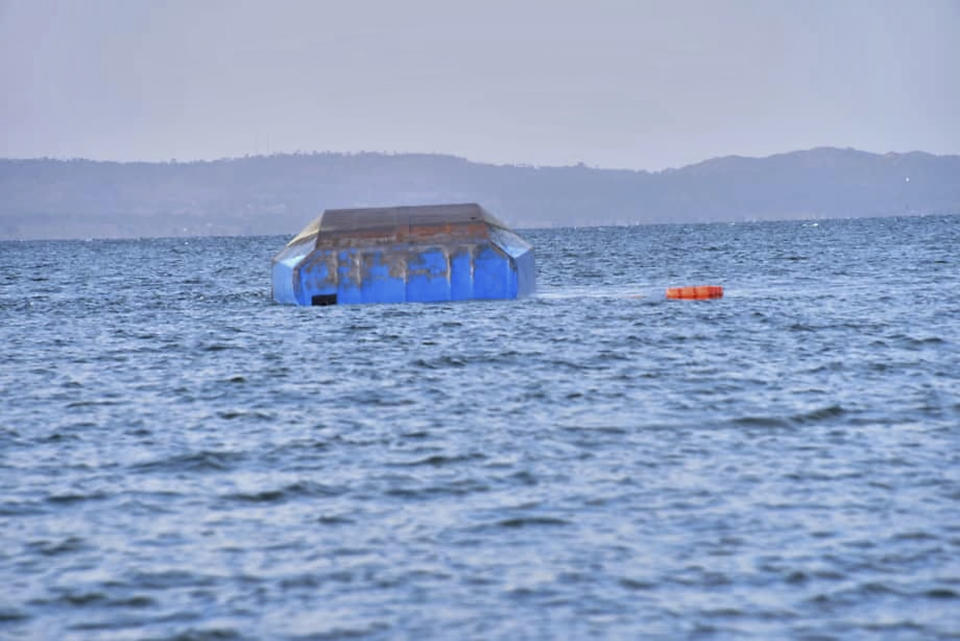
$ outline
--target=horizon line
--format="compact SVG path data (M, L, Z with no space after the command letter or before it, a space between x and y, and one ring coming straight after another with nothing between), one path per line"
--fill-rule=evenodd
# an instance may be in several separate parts
M533 169L585 169L599 171L622 171L654 174L675 171L715 161L729 159L761 160L782 156L823 151L853 152L873 156L895 156L924 155L939 158L960 157L960 153L938 154L922 150L874 152L848 146L844 147L820 145L814 147L797 149L754 156L739 154L729 154L711 157L683 165L653 170L591 165L583 162L563 165L536 164L523 162L503 163L479 161L455 154L443 152L388 151L339 151L323 150L262 153L183 160L172 158L168 160L117 160L77 156L73 157L40 156L34 157L0 157L0 162L46 161L61 162L82 162L112 164L184 165L303 156L381 156L385 157L428 156L453 159L476 165Z

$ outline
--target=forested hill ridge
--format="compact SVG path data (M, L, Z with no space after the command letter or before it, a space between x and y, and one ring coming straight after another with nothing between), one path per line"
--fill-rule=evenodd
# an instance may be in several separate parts
M332 153L288 154L208 161L160 163L38 159L0 159L0 239L13 239L275 234L293 234L325 208L461 202L478 202L512 226L527 227L764 220L943 213L960 213L960 156L937 156L921 152L876 154L849 149L821 148L757 158L730 156L659 172L601 169L584 166L542 167L482 164L451 156L427 154Z

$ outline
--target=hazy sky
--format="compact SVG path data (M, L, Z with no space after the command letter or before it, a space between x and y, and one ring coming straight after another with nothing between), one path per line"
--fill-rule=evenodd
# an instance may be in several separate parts
M960 154L960 0L672 1L553 0L538 2L483 0L310 1L128 0L0 0L0 156L183 160L302 150L446 152L493 163L569 164L581 161L594 166L658 169L727 154L762 155L826 144L878 152L919 150Z

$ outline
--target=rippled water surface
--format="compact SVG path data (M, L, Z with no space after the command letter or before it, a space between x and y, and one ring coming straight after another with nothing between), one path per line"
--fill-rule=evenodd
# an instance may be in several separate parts
M960 219L955 217L532 231L539 269L539 295L515 302L291 308L269 300L268 261L285 237L0 244L0 639L77 639L945 639L960 635ZM663 287L704 283L726 286L720 301L664 301Z

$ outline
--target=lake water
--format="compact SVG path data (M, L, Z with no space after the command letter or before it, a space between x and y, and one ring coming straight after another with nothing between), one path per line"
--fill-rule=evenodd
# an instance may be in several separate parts
M269 262L286 237L0 243L0 639L103 639L958 639L960 627L960 216L831 221L524 231L537 250L539 294L521 301L293 308L270 303ZM665 286L723 284L722 301L665 301Z

